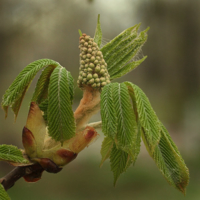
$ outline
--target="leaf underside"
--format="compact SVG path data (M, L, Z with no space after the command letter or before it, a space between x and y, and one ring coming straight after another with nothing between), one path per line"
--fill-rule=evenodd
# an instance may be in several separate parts
M73 112L72 107L72 94L73 88L71 88L72 86L73 79L70 74L65 68L61 67L57 67L52 73L50 79L48 94L48 112L47 110L48 127L49 135L54 139L63 143L64 141L69 139L75 135L75 121Z
M10 198L4 188L2 184L0 184L0 199L3 200L10 200Z
M20 149L19 150L16 146L10 145L0 145L0 159L1 161L5 161L13 163L18 163L27 164L30 162L24 158Z
M5 112L5 116L7 116L7 111L9 106L11 107L15 115L15 119L17 117L21 104L21 103L28 88L33 79L39 70L40 70L45 67L50 66L54 67L59 66L60 66L58 62L48 59L40 59L42 60L33 61L35 62L31 63L23 69L13 82L9 88L6 91L3 97L2 104L2 106Z

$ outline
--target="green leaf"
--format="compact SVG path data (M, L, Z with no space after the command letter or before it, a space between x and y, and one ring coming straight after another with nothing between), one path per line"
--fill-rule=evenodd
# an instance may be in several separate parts
M45 68L40 76L40 78L38 80L33 96L31 101L36 103L39 104L43 101L48 98L48 90L49 82L51 74L55 68L54 66L50 66L46 68Z
M138 38L133 37L136 35L133 35L123 41L118 45L118 49L114 50L116 51L110 52L112 53L108 59L107 58L106 62L108 66L108 71L110 75L111 76L116 73L125 66L128 62L134 58L141 48L146 41L147 39L147 35L146 33L148 29L146 29L146 30L140 33L137 37Z
M43 117L47 125L48 121L47 118L48 104L48 99L45 99L40 105L39 103L39 107L42 112L43 110Z
M23 69L13 82L9 88L8 88L3 97L2 104L2 106L5 112L5 116L7 116L8 107L11 106L12 110L14 111L15 117L16 118L21 105L22 101L27 90L31 82L39 70L45 67L50 66L57 67L55 66L60 66L58 62L48 59L40 59L42 60L33 61L35 62L31 63Z
M172 140L169 134L163 125L161 123L161 136L160 140L158 144L155 148L154 153L150 154L156 163L159 169L163 175L169 183L180 191L185 194L185 190L187 185L188 185L189 179L189 173L188 169L185 164L176 146ZM143 139L146 140L145 136L143 134Z
M117 128L116 143L117 147L121 148L123 150L128 152L129 153L133 146L135 139L137 136L137 125L135 119L134 111L133 111L127 87L124 83L118 84L119 83L114 83L113 92L114 108L116 109L117 119Z
M18 163L27 164L30 162L24 158L20 149L19 150L16 146L10 145L0 145L0 159L1 161L5 161L13 163Z
M105 136L109 136L111 138L115 139L115 137L117 133L117 115L116 110L114 106L113 92L117 92L114 88L119 85L116 83L112 84L109 84L103 87L103 89L101 93L101 110L102 126L102 130L105 135Z
M80 29L78 31L81 38L82 34L82 33Z
M119 178L120 174L126 171L128 165L129 167L130 163L130 158L127 153L122 150L117 148L115 144L114 144L112 149L111 152L110 158L111 166L111 171L113 172L114 176L114 185L115 185L118 178Z
M10 198L4 188L2 184L0 184L0 199L3 200L10 200Z
M135 85L130 82L125 82L129 90L129 93L131 97L135 104L137 112L138 117L142 127L144 131L144 137L146 138L147 146L148 146L147 150L151 152L153 152L160 139L161 136L160 131L160 123L148 99L144 93L139 87Z
M61 67L57 67L53 72L51 75L50 79L48 95L48 110L47 114L49 135L54 139L63 143L65 139L66 140L70 139L71 138L75 135L75 123L71 100L72 99L71 95L72 91L71 87L72 83L70 82L74 79L71 76L70 72L68 72L65 68Z
M104 161L110 157L110 154L114 143L113 139L109 137L105 137L102 143L101 151L101 155L102 157L100 166L102 166Z
M142 59L135 61L132 62L126 65L122 68L118 70L118 71L111 75L113 76L110 77L110 81L111 80L122 77L123 76L128 73L134 69L144 61L147 57L147 56L143 57Z
M146 57L140 60L135 60L134 62L130 63L130 61L134 59L134 58L140 50L144 43L146 42L147 38L147 34L148 28L140 33L138 34L137 32L140 26L140 24L134 26L127 29L120 34L107 44L101 49L101 50L103 54L105 62L106 61L109 74L111 77L111 79L118 78L126 74L132 70L144 61Z
M137 37L137 31L140 25L141 24L137 25L136 25L125 30L104 46L101 49L102 52L105 60L107 60L110 56L112 51L113 52L117 50L119 45L121 42L129 37L131 36L129 35L135 35L135 38ZM133 40L134 38L134 37L132 38ZM124 46L126 45L125 43Z
M94 37L94 42L97 43L98 47L100 47L102 40L102 32L100 22L100 13L98 16L97 25Z

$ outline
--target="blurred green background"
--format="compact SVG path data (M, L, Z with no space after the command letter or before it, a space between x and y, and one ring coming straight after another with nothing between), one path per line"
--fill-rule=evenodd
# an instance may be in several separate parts
M140 86L149 98L152 105L160 119L166 126L170 134L177 145L190 171L190 181L185 198L180 192L169 186L161 174L143 146L136 164L120 177L116 187L113 187L113 176L109 166L109 160L99 169L101 142L104 138L102 133L97 141L78 155L77 159L67 166L58 174L49 174L45 172L41 180L33 184L27 183L21 178L8 192L13 200L62 200L66 199L73 200L99 200L103 199L108 200L134 199L139 200L166 200L170 199L177 200L196 200L200 199L200 111L200 90L199 86L200 76L200 0L194 0L72 0L0 0L0 96L2 96L19 72L29 63L42 58L49 58L57 61L71 72L76 82L78 74L79 62L79 54L78 43L79 39L78 28L93 37L96 27L97 15L101 13L101 24L105 43L113 38L125 29L142 21L141 31L150 26L148 41L144 46L140 57L147 54L148 58L138 68L118 81L128 80ZM26 122L29 104L36 80L35 79L25 98L16 123L13 122L13 114L10 110L7 120L5 120L3 110L0 113L0 144L12 144L22 148L21 131ZM0 177L8 173L13 167L0 161ZM75 91L74 110L82 95L81 91L76 87ZM99 113L92 120L100 120Z

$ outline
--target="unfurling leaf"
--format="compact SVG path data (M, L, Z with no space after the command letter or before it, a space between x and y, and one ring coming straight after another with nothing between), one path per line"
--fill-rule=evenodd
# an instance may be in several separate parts
M73 89L71 88L73 79L71 76L70 72L68 72L65 68L61 67L57 67L52 73L50 79L48 94L48 109L47 113L48 127L49 135L54 139L63 143L65 139L66 140L70 139L71 138L75 135L75 123L74 116L72 108L72 93Z
M6 161L11 163L15 163L28 164L29 162L28 160L23 157L22 151L15 146L11 145L0 145L0 161Z
M97 25L94 37L94 42L97 43L98 47L102 46L101 45L102 39L102 34L100 20L100 15L98 15Z
M4 188L2 184L0 182L0 199L3 200L11 200Z
M130 82L126 82L126 84L129 90L129 93L136 107L136 111L138 115L139 120L142 128L143 128L144 132L144 136L145 136L148 147L148 151L153 152L160 139L160 123L148 99L144 93L139 87L135 85Z
M48 90L49 82L51 74L55 68L54 66L50 66L46 68L45 68L40 76L40 78L38 80L33 96L31 101L34 102L36 102L38 104L42 103L44 100L48 98Z
M118 72L113 73L113 74L110 78L111 80L122 77L124 75L128 73L134 69L144 61L147 57L147 56L146 56L141 59L136 61L130 62L132 63L127 64L122 68L117 71Z
M146 41L147 40L147 36L146 32L148 31L148 28L140 33L138 34L137 32L140 25L140 24L127 29L120 34L110 42L104 46L101 50L103 54L105 60L107 64L109 75L110 73L111 80L115 78L118 78L124 75L132 70L136 67L142 62L143 62L146 57L142 59L137 61L137 60L131 63L130 62L137 54L140 50L143 45Z
M7 115L7 111L9 106L11 106L12 110L14 111L15 117L16 118L21 105L22 101L27 90L30 84L37 73L40 70L45 67L50 66L54 67L59 66L60 66L58 62L48 59L40 59L42 60L33 61L35 62L31 63L23 69L13 82L9 88L8 88L3 97L2 104L2 106L5 112L6 117Z

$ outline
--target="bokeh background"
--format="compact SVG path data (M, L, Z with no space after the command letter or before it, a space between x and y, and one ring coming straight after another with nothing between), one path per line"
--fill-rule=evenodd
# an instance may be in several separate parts
M38 59L49 58L59 62L71 72L76 82L79 69L78 28L93 37L96 27L97 15L101 13L101 20L104 42L109 41L125 29L142 21L141 31L150 26L148 41L144 46L141 54L149 56L137 69L117 81L129 80L140 86L149 98L152 105L160 119L166 126L179 149L190 171L190 181L185 198L178 190L169 186L146 151L143 144L137 163L120 177L116 187L113 187L113 176L110 170L109 161L105 162L102 168L99 168L101 143L103 139L102 133L97 141L88 148L81 152L78 157L58 174L52 174L44 173L42 178L38 183L28 184L22 178L8 192L13 200L33 200L37 199L46 200L62 200L66 199L73 200L113 200L129 199L144 200L166 200L170 199L177 200L198 200L200 196L200 92L200 0L194 0L66 0L0 0L0 96L2 96L19 72L28 64ZM5 121L3 109L0 113L0 144L12 144L22 148L21 131L26 122L29 104L36 80L35 79L25 98L15 124L13 114L10 110L8 117ZM0 161L0 177L8 173L13 167ZM81 89L75 87L74 110L82 95ZM99 113L92 120L100 120Z

